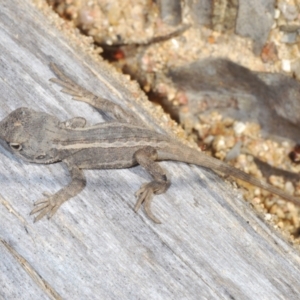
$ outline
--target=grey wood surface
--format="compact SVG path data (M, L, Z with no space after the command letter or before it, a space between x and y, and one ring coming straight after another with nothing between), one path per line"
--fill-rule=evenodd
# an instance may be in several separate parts
M166 162L162 163L172 178L172 185L166 194L157 196L152 209L164 224L156 225L147 218L142 210L135 214L133 208L135 202L134 193L149 177L140 167L124 170L89 170L85 172L88 181L87 186L81 194L63 205L50 221L44 219L34 225L29 214L34 202L42 197L42 191L53 193L68 183L68 175L60 164L46 165L28 164L18 160L1 147L0 156L0 298L9 299L267 299L299 299L300 291L299 253L264 222L229 184L210 171L181 163ZM71 46L67 38L62 35L48 19L27 0L23 1L2 1L0 8L0 80L1 98L0 120L17 107L24 106L54 114L63 120L75 116L84 116L92 124L103 120L99 113L85 104L72 101L69 96L61 94L58 87L48 81L53 75L48 66L50 60L61 66L76 80L97 93L130 108L152 125L163 131L138 103L132 86L109 69L106 64L96 63L78 48Z

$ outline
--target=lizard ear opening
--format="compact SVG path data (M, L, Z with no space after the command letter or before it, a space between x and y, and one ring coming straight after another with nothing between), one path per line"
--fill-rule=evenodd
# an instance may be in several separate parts
M37 156L36 155L35 159L40 160L45 158L47 156L45 154L41 154Z
M9 143L9 146L14 150L20 151L22 149L22 145L17 143Z

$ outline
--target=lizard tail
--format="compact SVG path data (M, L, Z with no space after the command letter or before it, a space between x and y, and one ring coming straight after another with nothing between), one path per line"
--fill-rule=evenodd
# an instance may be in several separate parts
M158 160L171 160L183 162L211 169L217 172L221 172L222 174L231 176L249 183L270 192L271 193L277 195L286 200L300 206L300 199L289 194L280 189L275 187L268 183L264 181L246 173L243 171L233 167L222 161L202 153L195 149L189 148L183 145L178 145L177 147L171 146L166 149L162 150L158 150Z

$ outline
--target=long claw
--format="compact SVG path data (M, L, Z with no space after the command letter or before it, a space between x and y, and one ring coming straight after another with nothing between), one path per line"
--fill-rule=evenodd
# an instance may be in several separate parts
M34 218L34 223L38 221L44 217L48 212L48 210L44 209L46 210L44 210Z
M43 203L45 204L36 207L30 212L30 216L31 215L40 211L47 207L49 204L47 203Z
M46 192L41 193L43 194L43 196L47 197L47 198L52 196L50 193L45 191Z
M139 210L141 205L144 200L142 197L139 197L138 200L135 205L134 210L136 212Z
M64 88L60 91L63 93L73 96L77 96L81 94L80 91L74 90L76 89L68 88Z
M58 205L53 208L52 209L49 213L48 216L48 221L51 217L52 219L52 217L57 211L60 206Z
M85 97L84 96L74 95L73 95L72 99L78 101L84 101Z
M145 211L147 215L151 220L157 224L161 224L161 221L155 217L151 210L151 203L153 196L153 189L150 184L145 184L141 186L141 187L135 194L135 195L138 199L138 200L135 205L134 210L136 212L137 212L142 204L144 204Z
M138 200L135 205L134 210L136 212L138 211L141 205L145 199L145 197L143 196L145 189L146 184L143 184L139 190L135 193L135 195L138 199Z
M66 86L67 84L63 81L57 78L51 78L48 80L54 83L56 83L62 86Z
M57 196L58 195L52 195L46 192L42 194L48 198L40 200L35 203L35 207L30 213L30 215L38 213L38 215L34 218L34 222L36 222L43 218L44 216L48 215L47 218L50 219L56 212L62 203Z
M47 197L44 199L42 199L35 202L34 205L35 206L45 203L48 203L48 198L52 197L51 196L51 194L47 192L44 192L42 193L44 197Z
M152 197L148 199L147 199L144 204L145 211L148 216L151 220L157 224L161 224L161 221L155 217L151 210L151 205Z
M67 82L71 82L71 80L61 71L57 65L52 62L50 63L50 67L54 73L55 73L57 77L63 81Z

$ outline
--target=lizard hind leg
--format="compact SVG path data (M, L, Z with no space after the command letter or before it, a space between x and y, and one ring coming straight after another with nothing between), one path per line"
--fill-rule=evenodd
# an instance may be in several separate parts
M167 190L170 185L170 181L168 180L164 170L161 167L155 160L157 159L157 153L156 149L150 146L148 146L139 150L135 154L135 158L138 163L151 174L154 180L148 183L142 185L140 189L136 192L137 202L134 209L136 213L142 204L143 204L146 213L151 220L158 224L161 223L153 214L151 210L151 203L154 194L162 194Z
M101 97L95 95L91 92L83 87L79 85L67 76L64 73L56 64L50 62L50 67L57 77L55 78L51 78L50 81L55 83L59 85L64 88L60 91L62 92L71 95L73 100L81 101L87 103L96 108L106 113L111 117L121 122L142 126L146 125L140 118L113 102Z

